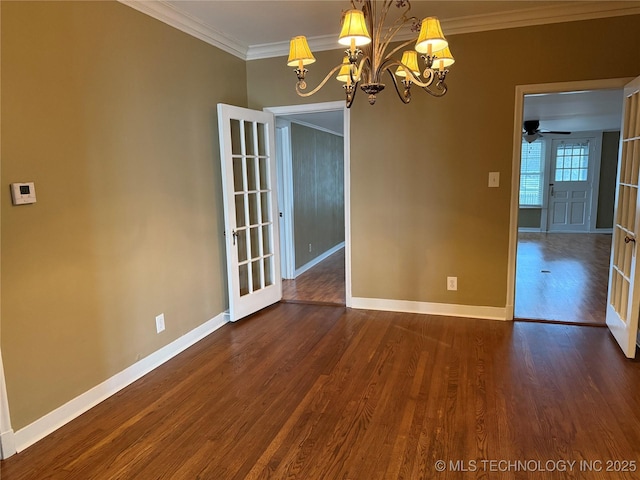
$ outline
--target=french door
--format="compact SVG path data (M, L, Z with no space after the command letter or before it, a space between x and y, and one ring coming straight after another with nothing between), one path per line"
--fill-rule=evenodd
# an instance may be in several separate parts
M606 316L606 322L611 332L628 358L635 358L638 327L638 316L640 312L640 281L637 260L637 240L640 221L638 217L640 197L638 193L640 182L640 76L626 86L624 92L624 109L616 191L615 216L611 258Z
M274 150L275 142L274 114L222 104L218 104L218 114L225 224L225 234L230 320L236 321L282 299L282 280L280 271L278 218L277 214L276 171Z

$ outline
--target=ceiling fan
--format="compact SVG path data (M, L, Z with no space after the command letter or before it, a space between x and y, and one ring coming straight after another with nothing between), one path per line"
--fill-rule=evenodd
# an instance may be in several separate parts
M539 128L540 123L539 120L525 120L523 126L523 138L529 143L533 142L539 138L543 137L542 133L567 135L572 133L571 132L565 131L551 131L545 130L541 131Z

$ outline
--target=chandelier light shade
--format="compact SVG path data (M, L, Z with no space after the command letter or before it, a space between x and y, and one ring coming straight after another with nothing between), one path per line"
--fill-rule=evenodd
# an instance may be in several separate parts
M435 17L429 17L422 20L420 32L415 48L417 52L430 54L441 50L447 47L448 43L442 31L439 20Z
M351 0L352 9L343 12L342 27L337 43L348 47L342 62L333 68L315 88L307 92L306 75L309 71L304 67L316 61L304 36L296 36L291 39L290 52L287 65L294 68L297 76L296 93L303 97L311 96L321 89L337 71L336 79L343 84L348 108L352 106L358 87L366 93L370 104L375 104L377 96L386 86L382 79L386 71L401 101L406 104L411 101L411 87L415 86L436 97L444 96L447 91L445 79L454 60L438 19L434 17L427 17L421 20L414 16L410 16L411 2L407 0ZM397 34L405 35L408 31L420 34L410 40L395 45ZM400 11L399 17L386 26L386 18L393 5ZM405 49L413 43L413 49ZM419 56L425 65L421 66ZM401 59L397 58L403 50Z
M442 50L435 53L434 58L433 67L442 70L454 64L455 60L448 46Z
M316 60L309 47L306 37L302 36L293 37L290 43L290 49L287 66L298 67L300 63L304 66L314 63Z
M371 37L368 31L364 15L361 10L354 9L346 12L343 21L343 26L338 41L342 45L349 46L353 45L358 46L363 46L371 43Z
M343 62L337 77L335 78L339 81L345 83L351 83L351 64L348 56L343 57Z
M418 55L417 51L413 50L408 50L403 52L401 63L407 67L416 76L420 75L420 68L418 62ZM406 77L407 75L405 70L402 66L398 66L396 70L396 75L402 77Z

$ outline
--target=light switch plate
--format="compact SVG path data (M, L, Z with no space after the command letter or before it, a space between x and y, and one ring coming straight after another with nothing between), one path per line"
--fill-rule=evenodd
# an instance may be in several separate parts
M27 183L14 183L10 184L11 188L12 201L13 205L19 205L36 203L36 197L34 184L32 181Z
M489 172L489 175L488 186L492 188L499 187L500 172Z

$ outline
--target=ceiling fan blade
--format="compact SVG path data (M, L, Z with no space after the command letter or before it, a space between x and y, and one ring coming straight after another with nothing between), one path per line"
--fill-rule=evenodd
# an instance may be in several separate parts
M542 133L555 134L568 135L572 133L573 132L565 131L550 131L544 130L540 132Z

